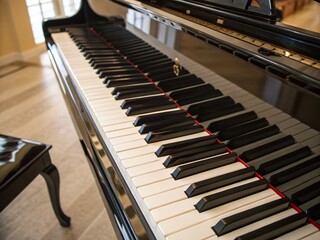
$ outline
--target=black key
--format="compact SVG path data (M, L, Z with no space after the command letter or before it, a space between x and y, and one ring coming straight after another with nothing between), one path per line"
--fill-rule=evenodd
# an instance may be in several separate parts
M230 202L236 200L253 194L266 189L268 184L267 180L263 179L261 179L256 181L245 184L241 186L236 187L220 192L203 197L195 206L195 207L200 213L205 211L219 206Z
M275 125L273 125L268 127L267 127L250 133L242 135L238 137L232 139L227 143L227 147L231 149L235 149L242 146L249 144L268 137L279 133L280 132L279 128Z
M109 76L104 79L104 83L105 83L109 80L115 80L127 78L131 78L140 77L144 78L145 76L141 73L137 72L135 73L124 73L117 75ZM149 84L149 81L148 82Z
M78 49L79 47L80 51L84 52L91 51L103 51L111 49L105 44L103 43L97 43L93 44L89 43L81 43L83 44L78 44Z
M210 135L208 136L200 137L198 138L181 141L162 145L155 153L158 157L176 153L187 150L191 148L199 147L210 144L215 144L216 142L216 136Z
M105 73L107 77L108 76L116 75L120 73L135 73L138 71L135 68L130 65L127 64L126 66L116 66L104 67L97 70L96 73L97 74L101 76L104 72Z
M120 106L122 109L126 109L129 107L138 107L146 105L148 105L146 106L156 103L160 102L158 103L164 102L170 100L164 95L160 95L162 96L154 96L141 98L135 99L128 99L123 101Z
M223 95L222 94L219 90L214 89L213 85L208 84L204 84L199 86L180 90L174 91L170 94L171 98L175 99L178 104L181 105L191 104L191 103L212 98L219 96Z
M105 74L99 75L100 78L106 78L102 81L105 83L109 80L116 80L126 78L145 77L141 74L138 70L134 73L125 73L125 72L113 75L109 75Z
M306 212L309 217L316 221L320 220L320 203L308 209L307 210Z
M127 117L128 116L132 116L140 114L150 113L158 111L171 109L176 108L177 108L176 104L169 100L163 103L155 104L151 105L153 106L148 105L150 106L133 107L129 107L126 112Z
M309 172L314 169L318 168L320 165L320 156L318 155L305 162L302 162L302 163L270 176L269 182L275 187L298 177Z
M142 71L144 72L149 76L152 78L160 75L163 75L168 76L164 79L160 79L162 80L165 80L169 78L174 77L176 76L173 71L172 69L173 69L171 65L169 64L165 64L167 65L156 67L157 68L152 67L152 69L148 71Z
M197 115L205 113L210 109L213 109L218 107L221 108L231 105L235 103L233 99L231 97L227 96L223 97L199 103L193 104L188 107L187 112L191 114L192 115Z
M83 44L80 48L80 52L88 52L90 50L102 50L102 51L106 49L108 49L108 47L106 45L102 44L97 44L99 45L94 45L88 46L90 45L84 46Z
M184 151L183 152L168 156L166 160L164 161L163 165L168 168L173 166L177 166L177 165L186 163L209 157L216 156L214 155L225 153L226 151L225 145L216 143L217 144L213 144L204 146L197 148Z
M271 172L275 170L285 166L298 160L308 156L311 155L312 152L308 146L307 146L300 148L290 153L283 155L272 160L261 164L258 169L257 171L261 174L263 175Z
M90 60L88 61L92 67L93 66L96 64L109 63L111 64L116 63L118 63L125 62L126 64L126 60L123 57L119 56L120 57L111 56L113 57L94 57L90 58Z
M135 97L144 96L155 94L159 94L161 93L159 89L158 89L152 84L148 85L144 85L146 86L139 85L139 87L137 87L125 90L118 91L115 97L116 100L118 100Z
M151 83L145 83L147 84L143 84L136 86L130 86L132 85L120 87L115 87L111 93L113 95L117 95L119 93L124 92L122 93L129 92L133 92L143 90L147 91L151 89L157 88Z
M166 92L184 88L204 83L205 82L201 79L192 74L189 74L181 76L178 77L165 80L161 81L157 84L162 90L166 91Z
M235 162L237 157L235 153L230 153L232 154L227 154L220 156L214 157L200 161L195 162L193 163L187 164L177 167L171 175L176 180L193 175L206 171L220 167Z
M293 194L292 194L290 198L292 202L298 206L318 196L320 196L320 181L317 182L311 185L306 188L299 191Z
M242 153L239 157L243 160L247 162L258 158L273 152L291 145L295 143L295 142L294 138L290 135L276 140L272 142L264 144L255 148L248 150Z
M219 176L204 180L191 184L185 192L188 197L192 197L206 192L210 191L241 181L252 177L255 175L255 171L253 167L247 167L249 168L245 168L228 173ZM236 153L230 153L231 157L236 157Z
M158 123L143 124L139 130L140 135L141 134L145 134L152 131L157 131L157 132L161 131L165 131L173 128L185 126L192 125L195 123L194 119L190 117L185 117L179 121L173 121L170 119L165 119Z
M143 76L137 76L135 77L131 77L116 79L112 80L108 79L104 79L106 80L102 82L106 84L106 87L115 87L131 85L135 85L143 83L148 83L149 81Z
M137 111L137 112L141 111L141 113L145 113L152 112L153 107L155 109L153 112L157 111L157 109L162 110L176 107L175 103L168 98L164 97L166 96L162 95L161 96L166 98L162 98L164 99L147 100L147 97L144 97L132 99L126 99L129 100L136 100L141 99L141 100L145 99L148 101L144 101L128 103L123 103L125 108L129 109L127 111L128 114L131 110L133 112ZM155 96L152 97L158 97L159 95Z
M247 122L252 120L257 119L257 115L255 112L251 111L249 112L237 115L233 117L231 117L224 119L212 122L211 122L207 128L211 133L216 132L226 128Z
M156 49L147 44L140 44L138 45L136 44L127 48L123 47L121 47L120 52L125 53L123 54L130 53L145 51L152 50L158 51Z
M140 39L138 38L134 38L132 39L128 39L124 42L121 43L119 42L115 44L114 45L118 48L124 49L128 48L132 48L130 47L142 44L146 44Z
M166 62L171 62L173 66L174 62L170 59L165 57L157 58L159 57L153 59L156 59L154 60L148 60L148 59L143 62L142 62L138 64L137 65L138 68L144 70L144 68L147 68L152 66L155 67L158 65L156 64L168 63Z
M291 231L304 225L305 224L307 219L305 214L302 212L300 212L268 225L252 231L236 238L234 239L239 240L268 239L273 239Z
M320 181L320 168L316 168L306 174L305 174L283 184L278 186L277 189L289 197L294 193L299 191L305 188L318 181Z
M124 76L129 77L135 74L140 74L137 69L133 68L129 67L131 68L121 68L113 70L109 70L103 71L105 70L99 71L99 77L102 78L106 78L110 79L114 76L118 78L121 76L126 75Z
M170 111L166 112L158 113L151 114L137 117L133 124L135 126L140 126L143 124L145 124L153 122L158 122L162 120L164 118L171 118L176 119L174 118L180 119L181 116L185 117L187 116L186 112L185 112L181 110L177 110L175 111Z
M149 132L145 139L146 142L149 143L156 142L164 140L170 139L187 135L197 133L204 131L203 127L199 125L195 125L193 126L189 126L181 128L179 128L176 130L153 133L155 132Z
M150 50L142 51L144 52L138 51L130 53L128 53L122 54L127 57L129 58L127 59L133 59L133 62L136 57L144 56L146 54L155 54L159 53L159 51L152 49L148 49Z
M176 107L175 103L168 98L159 99L143 101L143 100L144 99L148 97L140 97L142 98L132 99L126 99L129 100L136 100L141 99L142 101L133 103L128 103L124 105L125 108L130 109L132 110L137 109L137 110L141 108L143 110L144 107L146 110L147 111L142 111L142 113L146 113L149 112L148 108L150 108L150 111L154 106L156 110L157 108L161 110L161 107L163 107L163 111L165 109L169 109L165 106L169 106L172 105ZM158 96L154 96L152 97L156 97ZM165 95L160 95L163 96Z
M85 59L89 60L90 59L94 58L95 57L113 57L117 58L122 57L117 53L112 52L108 52L98 51L100 52L96 52L88 53L86 54Z
M217 136L219 140L223 141L239 136L243 134L248 133L252 131L257 130L264 127L268 126L268 122L265 118L261 118L261 119L254 120L243 124L234 126L220 131Z
M109 61L97 62L93 63L92 66L95 69L100 69L98 70L106 69L104 70L111 69L120 68L124 68L128 67L133 68L133 66L126 62L122 61L112 60L114 61ZM98 71L97 73L99 73Z
M150 65L154 61L162 59L167 59L167 57L163 54L159 52L159 53L154 54L154 53L145 54L145 55L138 57L133 58L135 59L131 59L129 60L136 64L139 69L141 69L139 64L144 64L148 65L148 62Z
M145 67L142 69L143 71L144 72L152 74L152 72L157 73L157 72L168 71L167 69L173 70L172 69L173 64L174 66L174 62L170 60L168 61L164 61L166 62L159 63L155 65L151 65L147 67Z
M157 51L157 50L149 45L148 45L142 44L144 45L132 46L130 48L124 49L126 48L122 48L121 47L120 52L125 55L126 54L131 54L139 52L139 53L147 51Z
M202 122L216 118L230 114L244 110L244 108L241 103L237 103L223 107L220 108L220 107L210 111L210 109L208 112L197 115L196 119L200 122Z
M164 71L162 70L163 73L160 74L156 72L150 72L146 74L155 82L168 79L169 78L171 78L176 77L176 76L172 69L169 69L169 71L167 71L163 72ZM189 74L189 72L187 70L183 69L180 72L180 76L182 75Z
M97 51L93 52L87 52L82 55L86 56L84 57L89 60L89 62L93 64L93 63L110 62L110 63L115 62L127 62L125 58L117 53L116 51L112 52L113 51Z
M216 236L221 236L227 233L235 230L250 224L258 221L264 218L271 216L287 209L289 205L288 199L284 198L283 199L279 199L253 208L225 218L220 220L216 225L212 227L213 231L218 235Z

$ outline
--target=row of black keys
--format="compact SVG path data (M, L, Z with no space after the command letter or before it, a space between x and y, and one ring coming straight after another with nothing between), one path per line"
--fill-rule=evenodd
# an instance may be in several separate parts
M219 131L218 138L223 141L233 139L226 145L232 149L270 136L279 133L279 129L275 126L268 127L268 123L265 118L257 119L257 115L251 111L223 120L211 123L208 128L211 132L215 132ZM156 142L185 134L189 134L193 132L202 131L201 126L194 126L194 122L192 118L187 118L181 111L173 112L156 115L153 123L148 115L149 123L144 123L139 132L146 133L150 132L146 138L147 142ZM153 97L147 97L123 101L122 108L127 109L128 115L135 115L141 113L151 112L167 108L176 107L164 96L157 96ZM221 97L206 102L193 104L187 108L187 112L197 117L203 113L208 119L208 115L216 114L215 118L225 114L226 112L221 113L219 110L227 111L229 107L240 106L240 104L234 104L234 101L229 97ZM294 143L294 139L289 136L259 147L260 151L253 149L248 153L242 154L243 160L250 161L267 154L288 146ZM141 85L134 87L133 92L134 96L142 96L157 93L158 89L151 84L146 85ZM288 162L282 161L282 165L295 161L297 157L310 155L312 151L307 147L302 147L291 153L292 158ZM107 30L108 36L112 36L117 39L116 44L122 46L121 42L118 35L114 33L119 31L125 38L124 42L128 45L128 39L137 38L134 36L128 37L129 32L123 35L122 31L117 28L111 30L113 34L110 34L110 29ZM132 89L131 85L113 90L115 95L121 95L121 91ZM266 170L262 167L259 172L264 175L277 168L272 167ZM135 46L139 40L144 49L149 46L141 40L138 39L133 42ZM128 47L120 50L122 53L127 55L126 49L132 50L130 43ZM177 78L166 80L162 82L175 82ZM178 131L170 131L170 129L175 130L179 127L183 127ZM196 88L191 88L192 92L196 92ZM166 119L159 123L159 119ZM281 158L288 158L287 154ZM242 105L238 110L243 110ZM182 95L187 95L184 91ZM258 129L262 129L259 131L254 131ZM151 90L148 93L147 89ZM107 66L106 62L103 63ZM251 132L251 134L245 134Z
M129 40L132 37L130 33L125 34L123 44L114 31L122 31L116 28L111 35L109 30L107 34L116 38L116 47L120 49L122 53L138 66L142 62L152 69L157 68L155 75L151 74L152 80L158 82L158 87L167 92L172 99L180 105L185 106L188 113L194 116L197 121L201 122L238 112L243 111L244 107L229 97L223 97L221 92L209 84L203 84L203 81L185 70L185 74L178 77L173 77L172 68L173 62L169 59L161 53L163 61L171 61L167 67L158 64L159 60L152 60L148 58L144 59L145 52L134 52L135 54L131 56L132 46ZM115 88L113 93L116 99L123 99L133 97L140 97L162 93L151 83L147 82L145 76L134 67L122 58L117 60L117 64L120 62L129 66L134 72L127 72L127 68L123 68L118 66L110 65L110 55L107 61L105 56L106 52L117 54L111 48L104 51L98 51L94 49L99 46L95 39L86 43L82 48L89 60L95 65L97 61L101 61L99 67L103 64L104 68L98 70L98 72L104 71L108 76L102 78L107 79L107 86L109 81L116 81L124 85ZM215 132L219 131L219 139L223 141L229 140L227 145L231 150L239 147L279 133L281 131L274 125L270 126L265 118L257 119L257 115L252 112L239 113L239 115L220 121L212 122L207 128L210 132ZM125 101L122 107L127 110L127 115L133 115L175 108L176 106L172 101L165 96L153 96L139 99L129 100ZM175 123L172 128L184 127L180 131L177 131L176 135L193 132L202 131L201 127L194 125L194 121L178 114L176 115L172 114L164 125L168 126ZM172 137L172 134L167 135L168 131L156 133L163 126L159 125L144 129L144 133L148 131L152 132L147 138L147 142L151 142L160 141ZM143 45L147 45L151 50L156 59L159 59L158 51L146 44L139 39L134 41L133 45L136 46L138 40ZM139 76L139 82L132 83L133 78ZM186 89L172 91L177 88L184 88ZM121 68L114 71L115 66ZM207 100L205 102L195 103L203 100ZM99 39L101 45L106 46ZM241 136L251 132L249 135ZM89 36L90 39L96 36ZM82 41L77 40L83 45ZM122 45L126 45L125 49ZM141 70L145 73L145 69ZM141 84L143 80L145 84Z
M224 146L220 144L209 144L208 139L203 139L205 144L189 151L183 151L183 154L180 153L168 152L168 149L177 149L177 146L163 146L162 149L166 149L161 152L160 150L156 153L160 156L166 154L171 154L165 162L164 164L168 167L173 166L187 162L196 160L222 153ZM224 192L219 194L220 195L208 196L197 204L196 206L199 211L203 211L219 205L224 204L229 201L235 200L266 188L266 181L262 180L249 184L228 191L231 193ZM192 190L189 189L190 195L187 189L186 193L191 196L202 193L200 189L207 191L223 186L227 182L231 183L237 181L253 176L255 170L249 168L244 170L243 173L237 172L229 174L229 178L225 176L223 181L216 181L219 179L212 179L206 180L207 184L199 183L193 184L193 186L199 186ZM208 166L210 165L209 169L227 164L236 160L234 154L230 154L219 158L206 159L205 161L184 165L177 169L172 175L177 179L183 177L189 171L194 171L196 164L199 171L206 171ZM136 106L140 104L142 108L151 100L160 101L164 100L165 96L159 96L143 99L136 99L124 101L122 105L123 108L131 108L132 104ZM168 123L162 124L153 123L151 116L137 118L136 125L142 124L143 120L147 118L150 121L145 121L142 128L139 131L143 133L153 129L151 127L157 127L163 130L163 126L168 126ZM128 97L142 96L140 95L134 95L129 91L129 95L121 97L121 91L127 90L131 90L130 87L123 87L121 88L116 88L114 92L119 100ZM256 121L258 125L265 126L267 120L263 119L260 119ZM152 88L147 85L143 90L145 91L150 90L150 94L157 93L152 91L157 88ZM185 114L180 114L184 112L178 111L177 114L181 116L181 122L183 119L189 119L191 125L190 118L186 118ZM219 136L221 137L228 136L228 130ZM282 141L289 142L293 140L291 136L291 140L287 138ZM192 105L193 109L197 109L198 105ZM191 147L187 143L177 143ZM295 194L293 199L296 199L299 194ZM238 131L234 130L229 132L229 134ZM103 66L109 66L105 61ZM198 138L193 142L199 143ZM218 186L213 186L215 181ZM239 194L234 194L235 192L239 192ZM234 118L234 122L238 119ZM248 124L248 128L252 125ZM166 137L170 138L173 136L168 136ZM211 197L212 201L208 201ZM187 126L190 123L186 123Z

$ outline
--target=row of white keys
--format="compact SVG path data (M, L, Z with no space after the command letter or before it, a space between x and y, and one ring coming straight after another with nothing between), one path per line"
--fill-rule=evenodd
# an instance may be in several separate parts
M187 188L184 186L180 188L171 190L148 197L144 199L149 210L151 210L153 216L158 223L165 220L182 214L188 212L192 211L196 211L194 205L204 197L213 194L227 190L236 187L249 183L253 182L258 179L254 177L248 179L237 182L205 193L188 198L184 192Z
M182 236L184 237L193 232L189 230L194 230L197 234L191 239L203 239L207 237L215 235L211 227L215 225L218 221L224 217L229 216L244 210L253 208L254 207L273 200L280 198L270 189L268 189L263 191L231 202L214 208L200 213L196 210L190 211L163 221L159 222L159 226L163 234L170 239L183 239ZM208 230L211 235L207 236L199 235L198 232L202 232L208 234ZM267 200L267 201L260 202L262 204L257 204L260 200Z
M310 240L320 239L320 233L318 229L313 225L312 224L308 224L306 225L288 233L276 238L276 240L286 240L290 239L291 240L296 240L305 239L311 237ZM318 235L318 237L315 236ZM317 235L314 235L315 234Z
M201 173L202 174L197 174L191 177L183 178L184 179L175 180L171 177L164 176L164 180L162 176L164 174L161 172L153 172L152 175L147 174L138 177L132 178L132 180L138 188L138 190L142 198L144 198L167 191L172 190L184 186L188 186L195 182L210 178L214 176L218 176L222 174L230 172L244 168L242 164L237 162L232 164ZM145 181L149 181L148 177L151 177L150 183L146 185ZM159 181L154 181L159 179Z
M255 199L256 201L239 206L229 211L226 211L220 215L217 216L204 221L197 224L192 225L181 230L171 234L167 236L167 240L174 240L195 239L193 240L201 239L205 239L215 237L213 236L217 236L211 228L212 227L222 219L244 211L270 202L279 199L279 196L272 194L271 196L263 198L259 198L259 200ZM269 191L271 190L266 190Z

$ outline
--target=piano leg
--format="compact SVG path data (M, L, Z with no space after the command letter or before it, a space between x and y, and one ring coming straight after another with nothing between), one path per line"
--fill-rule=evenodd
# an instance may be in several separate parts
M59 193L59 186L60 184L59 173L56 167L52 164L51 164L41 172L41 174L45 180L48 188L49 193L52 206L54 210L55 214L58 219L61 226L65 227L69 227L70 225L71 218L65 215L61 207Z

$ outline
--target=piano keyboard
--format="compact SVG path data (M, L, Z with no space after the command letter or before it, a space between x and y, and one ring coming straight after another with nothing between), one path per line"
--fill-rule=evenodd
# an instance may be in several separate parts
M251 239L257 237L286 239L319 238L319 220L320 196L319 192L320 170L319 160L320 144L320 133L259 99L198 64L163 45L139 31L137 34L149 39L148 44L121 27L111 25L97 29L93 32L83 28L71 28L68 33L54 33L52 37L59 50L64 62L71 74L77 91L94 122L120 171L157 239ZM268 187L268 181L304 211L299 213L289 206L287 199L282 199L275 191ZM183 64L179 77L175 76L172 71L173 61L177 56ZM306 220L307 213L310 218L311 224Z

